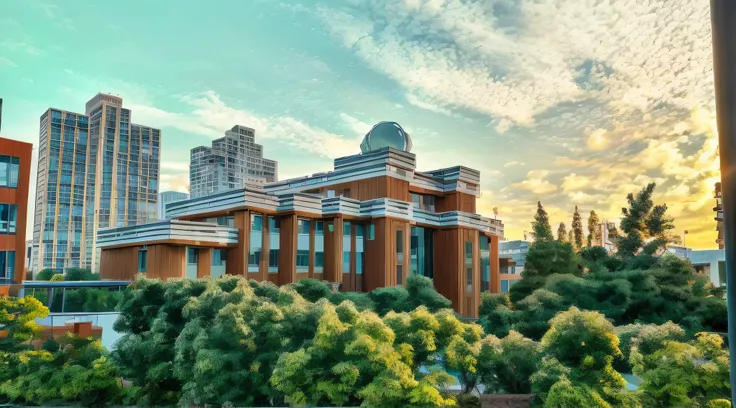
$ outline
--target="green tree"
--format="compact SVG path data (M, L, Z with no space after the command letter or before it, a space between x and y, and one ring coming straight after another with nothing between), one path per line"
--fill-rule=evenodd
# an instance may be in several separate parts
M44 269L40 271L39 271L37 275L36 276L36 280L39 281L49 281L51 278L56 273L51 269Z
M573 215L572 226L572 230L574 235L574 239L573 243L576 251L580 251L583 247L584 238L582 222L580 214L577 206L575 206L575 210Z
M559 225L557 232L557 240L560 241L567 242L568 240L568 235L567 231L566 226L562 221Z
M618 253L625 257L631 257L637 254L640 250L645 254L652 255L674 239L670 231L675 228L673 218L666 214L667 208L666 204L654 205L652 197L656 184L651 182L635 196L631 193L627 195L628 208L622 208L622 216L620 226L625 235L617 238L615 242L617 246Z
M553 237L549 219L548 215L540 201L538 204L537 211L534 217L534 221L532 223L532 235L535 242L542 241L550 241L554 239Z
M601 240L600 219L595 211L591 209L588 221L588 229L587 246L590 247L594 244L602 244Z
M49 281L54 282L62 282L64 281L64 277L63 274L57 273L59 274L54 274L49 280Z
M507 293L495 293L485 292L481 294L481 305L479 309L479 318L478 322L484 330L485 333L494 335L498 337L506 337L509 333L512 327L519 319L519 313L514 310L509 297Z
M4 337L0 338L0 352L14 352L25 348L21 344L31 340L36 336L40 335L42 328L35 320L39 318L44 318L49 315L49 310L36 299L30 296L22 298L0 297L0 327L7 333Z
M482 330L479 325L460 323L461 333L453 335L448 346L445 351L444 361L446 369L456 373L461 386L461 392L464 394L469 394L476 389L480 379L479 362L481 347L480 341L482 334Z
M729 354L723 345L723 340L719 335L700 333L694 341L686 343L669 340L664 341L649 353L635 345L631 352L631 363L636 374L642 379L641 390L643 394L643 401L646 406L695 406L718 405L714 401L730 397L729 369Z
M508 336L500 339L492 335L487 336L482 340L479 361L480 381L484 386L484 393L505 394L527 394L532 392L530 378L538 369L541 364L543 349L541 344L525 337L517 332L511 331Z
M524 269L522 273L523 278L519 281L510 289L509 294L512 302L515 303L534 292L534 290L544 287L547 277L553 274L571 274L582 275L581 259L573 250L572 244L560 241L542 241L540 242L534 242L530 247L526 257Z
M75 267L71 267L66 269L64 276L64 281L96 281L100 280L99 274L92 273L89 269Z

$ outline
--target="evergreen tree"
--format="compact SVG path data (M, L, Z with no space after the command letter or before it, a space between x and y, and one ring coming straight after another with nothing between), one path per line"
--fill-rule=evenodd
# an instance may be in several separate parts
M594 210L591 210L588 220L588 229L589 233L588 238L588 247L590 247L594 244L600 243L601 238L600 227L599 229L600 220L598 216Z
M567 242L568 239L566 227L563 221L559 225L557 232L557 240L560 241Z
M651 255L655 253L673 240L670 230L674 229L673 218L666 214L667 208L666 204L654 205L652 197L656 184L651 182L635 196L631 192L627 196L628 208L622 208L623 216L619 225L625 235L616 239L617 252L626 258L635 255L641 250L644 254Z
M581 218L579 211L577 206L575 206L575 211L573 215L572 228L574 235L574 239L573 244L576 250L579 251L583 248L583 230Z
M550 241L554 240L548 215L541 203L542 202L538 202L537 212L534 217L534 221L532 223L532 234L535 242L540 241Z
M573 247L574 249L574 243L575 239L574 235L574 232L571 228L571 230L569 230L567 236L567 241L565 242L569 242Z

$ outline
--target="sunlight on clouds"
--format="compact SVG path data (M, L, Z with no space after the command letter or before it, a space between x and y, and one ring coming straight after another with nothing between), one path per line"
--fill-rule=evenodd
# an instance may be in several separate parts
M606 136L606 130L599 128L592 131L588 137L587 142L587 147L592 150L597 151L605 150L609 145L609 141Z
M521 182L512 184L511 187L530 191L530 192L541 195L553 193L557 190L557 186L544 179L549 175L549 172L545 170L532 170L527 173L526 179Z

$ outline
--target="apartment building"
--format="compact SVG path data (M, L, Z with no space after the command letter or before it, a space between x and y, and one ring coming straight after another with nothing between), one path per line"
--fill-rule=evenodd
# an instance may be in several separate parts
M0 284L19 284L25 279L26 227L32 149L32 144L4 138L0 138Z
M99 251L95 244L98 229L114 226L136 225L159 218L157 213L160 145L160 130L132 123L130 110L123 108L123 101L120 97L99 93L87 102L84 114L49 108L40 118L38 168L33 237L33 258L34 272L48 268L60 271L70 267L84 267L96 270L99 263Z
M190 194L192 198L200 197L249 186L261 186L267 183L276 181L278 176L278 165L276 161L263 158L263 147L255 142L255 130L241 125L237 125L225 132L225 136L212 142L212 147L200 146L192 149L190 155Z
M330 282L344 291L370 291L380 287L404 285L408 274L418 274L432 278L438 291L453 302L454 308L463 315L477 316L481 290L502 291L498 247L504 233L503 222L476 214L476 200L480 191L480 173L463 165L431 171L416 171L416 156L407 150L411 143L384 143L375 137L356 155L335 159L333 171L266 184L261 188L247 187L168 204L167 213L172 219L143 225L99 230L98 243L102 250L101 277L105 279L131 279L139 272L155 278L192 278L230 274L283 285L305 278L313 278ZM399 137L407 136L399 126Z

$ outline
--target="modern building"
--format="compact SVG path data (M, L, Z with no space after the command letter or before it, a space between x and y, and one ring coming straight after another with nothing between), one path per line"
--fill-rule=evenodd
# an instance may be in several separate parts
M717 243L719 249L724 249L723 226L723 219L722 196L722 191L721 182L716 182L715 186L714 197L716 201L716 205L713 209L716 214L715 218L714 218L717 223L716 227L717 233L717 238L715 242Z
M676 245L672 244L667 246L666 252L690 261L696 271L709 277L712 283L716 286L724 286L726 283L725 255L725 249L699 250L694 250L681 245Z
M171 191L167 191L165 192L161 192L159 195L158 209L159 219L167 219L166 215L165 206L169 203L188 199L189 195L186 193Z
M512 241L502 241L499 245L499 253L501 265L500 271L502 275L501 280L501 291L506 292L519 280L524 269L526 255L532 242L523 240L514 240Z
M438 291L452 301L455 309L463 315L477 316L481 289L499 293L502 288L498 250L504 231L503 222L475 214L480 181L480 172L463 166L420 172L415 169L416 156L407 150L408 141L401 150L379 141L385 125L400 129L397 124L378 124L365 138L372 139L362 154L335 159L333 171L268 184L259 189L247 187L168 204L167 213L172 219L143 225L99 230L98 244L102 249L101 278L131 280L139 272L155 278L191 278L232 274L282 285L309 278L327 281L345 291L370 291L377 288L405 284L408 274L419 274L432 278ZM409 138L402 129L399 136Z
M51 108L40 117L38 170L33 238L34 242L34 272L47 268L62 271L70 267L83 267L97 270L99 259L95 242L98 228L141 224L159 218L157 213L160 145L160 130L131 123L131 111L122 107L123 98L100 93L87 102L85 115Z
M30 240L26 240L25 245L25 258L24 267L26 271L26 272L31 271L32 271L32 264L31 259L32 261L33 245L33 241L32 239Z
M257 186L276 181L278 177L278 165L276 161L263 158L263 146L255 143L255 129L236 124L231 130L225 132L225 136L213 141L211 147L201 146L192 149L190 155L190 196L195 198L246 187L252 185Z
M0 132L2 128L2 110L3 100L4 99L0 98Z
M33 146L32 144L4 138L0 138L0 284L20 284L25 278L24 270L26 246L26 226L31 163Z

